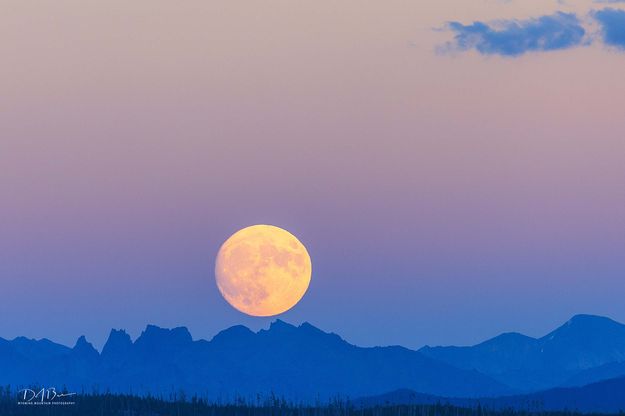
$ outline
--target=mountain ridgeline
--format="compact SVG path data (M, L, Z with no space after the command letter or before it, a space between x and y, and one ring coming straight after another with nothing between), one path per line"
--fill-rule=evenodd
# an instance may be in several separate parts
M518 391L532 391L559 386L579 386L604 379L625 375L625 325L619 323L607 318L588 315L577 315L560 327L541 338L536 339L516 333L506 333L472 347L425 347L419 350L422 354L460 368L477 370Z
M135 341L123 330L112 330L101 354L82 336L72 349L46 340L33 340L20 337L10 341L0 338L0 384L16 386L38 385L63 386L75 391L145 394L167 394L180 391L213 400L227 401L239 397L250 399L273 394L295 401L324 401L333 397L354 398L378 395L403 389L418 392L423 397L477 398L524 394L541 389L587 384L599 380L625 375L625 326L606 318L579 315L544 337L536 339L517 334L505 334L472 347L428 347L415 351L398 346L365 348L354 346L334 334L324 332L307 323L295 327L278 319L269 328L255 333L243 326L234 326L219 333L211 340L194 340L186 328L165 329L149 325Z
M403 347L360 348L346 342L337 335L326 333L306 323L298 327L276 320L268 329L255 333L242 326L235 326L221 332L210 341L194 341L186 328L163 329L150 324L133 343L125 331L113 330L100 355L82 336L72 349L44 340L28 340L24 338L0 342L0 383L15 385L64 385L75 390L144 394L166 394L172 391L182 391L215 400L228 400L237 397L253 398L257 395L275 394L293 400L325 400L335 396L352 397L373 394L405 387L434 394L459 396L496 395L509 391L507 387L476 371L459 369Z

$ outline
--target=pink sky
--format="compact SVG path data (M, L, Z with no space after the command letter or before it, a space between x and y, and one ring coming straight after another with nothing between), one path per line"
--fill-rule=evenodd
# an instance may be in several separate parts
M560 51L529 53L517 58L482 56L475 52L437 53L437 47L453 38L444 23L521 19L560 12L577 12L590 32L597 31L587 12L603 6L592 2L500 1L334 1L172 2L152 1L86 1L4 2L0 16L0 193L0 279L6 281L0 294L0 315L20 318L0 320L0 337L45 336L68 344L83 333L100 346L110 327L125 327L135 336L146 323L188 326L196 337L209 337L226 326L241 323L257 328L268 323L239 315L220 298L212 277L215 253L225 238L241 227L257 223L271 223L292 231L310 249L314 272L310 290L300 305L283 317L290 322L308 321L362 345L471 343L510 329L538 336L577 313L604 314L625 322L625 259L625 140L625 55L598 43Z

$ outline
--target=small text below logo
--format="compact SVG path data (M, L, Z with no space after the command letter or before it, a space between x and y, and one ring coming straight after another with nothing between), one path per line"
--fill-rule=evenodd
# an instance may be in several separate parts
M18 392L18 405L72 405L76 403L71 400L77 393L57 392L56 387L49 387L47 388L42 388L38 390L32 389L23 389Z

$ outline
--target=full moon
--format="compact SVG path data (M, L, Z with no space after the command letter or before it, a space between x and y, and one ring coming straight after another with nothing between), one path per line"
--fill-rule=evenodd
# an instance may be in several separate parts
M225 241L218 252L215 269L216 283L222 295L229 304L241 312L254 316L273 316L289 310L301 300L308 288L310 282L312 269L311 259L304 245L293 235L284 229L270 225L254 225L238 231Z

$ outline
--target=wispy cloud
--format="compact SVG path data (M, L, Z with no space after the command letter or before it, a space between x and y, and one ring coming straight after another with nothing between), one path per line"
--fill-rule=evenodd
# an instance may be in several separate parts
M528 52L551 51L571 48L582 44L586 32L577 16L572 13L557 12L557 13L536 18L523 20L503 20L492 23L478 22L469 25L465 25L459 22L451 22L447 24L448 29L455 33L453 41L445 45L443 49L447 51L464 51L473 49L484 55L497 55L514 57L522 55Z
M593 17L598 21L601 27L601 33L604 44L623 50L625 50L625 10L606 8L592 13Z

